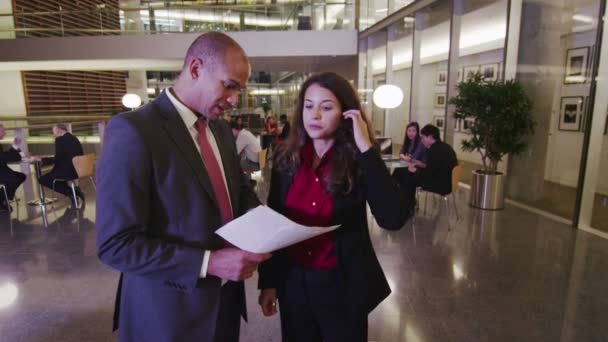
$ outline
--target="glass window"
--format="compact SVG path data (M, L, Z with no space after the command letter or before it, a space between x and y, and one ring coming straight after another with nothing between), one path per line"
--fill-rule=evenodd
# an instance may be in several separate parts
M522 7L521 27L517 73L517 77L533 101L536 124L535 134L529 139L529 149L521 155L510 159L508 171L507 196L516 200L567 219L573 219L575 212L582 150L585 131L590 129L584 125L589 112L590 81L592 61L596 53L597 23L600 0L572 0L567 2L536 2ZM596 159L600 156L589 156Z

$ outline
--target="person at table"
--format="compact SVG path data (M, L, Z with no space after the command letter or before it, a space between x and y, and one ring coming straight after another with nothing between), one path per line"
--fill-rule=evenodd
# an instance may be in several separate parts
M245 172L250 172L260 170L259 159L259 153L261 150L259 139L235 120L231 124L232 132L235 139L237 152L240 158L241 169Z
M71 134L65 124L59 123L53 126L52 131L55 138L55 156L42 158L42 165L53 165L51 171L41 176L39 180L40 184L48 188L53 188L53 180L57 179L68 180L78 179L78 175L73 165L72 159L76 156L83 155L83 148L78 138ZM72 190L65 181L56 181L54 187L55 191L64 195L70 199L74 208L78 206L72 195ZM76 186L76 195L80 200L84 202L84 195L80 188Z
M286 114L282 114L279 118L280 122L279 123L280 128L280 132L278 136L279 143L282 142L287 139L288 136L290 131L290 124Z
M269 116L266 118L265 129L266 133L269 135L276 135L279 133L278 126L278 125L274 117L273 116Z
M407 169L403 168L396 169L393 176L398 179L406 192L406 202L415 200L416 187L421 186L424 190L443 195L451 193L452 189L452 169L459 164L455 152L451 146L440 139L440 131L436 126L430 125L425 125L420 132L421 142L427 148L426 161L426 167L420 168L415 165L410 165Z
M373 249L367 225L366 202L380 226L390 230L398 230L404 225L406 212L414 205L400 200L403 195L397 183L393 181L377 149L373 148L375 141L370 123L363 112L356 92L347 80L334 73L328 72L312 76L302 85L293 122L294 130L283 144L279 145L273 159L268 205L297 223L312 226L342 225L337 230L299 243L274 253L273 258L261 264L259 270L260 305L265 316L275 315L279 301L283 339L292 342L347 342L367 341L368 314L390 294L391 290Z
M400 159L401 159L407 162L412 162L417 166L422 168L426 166L426 149L424 145L421 141L420 134L420 128L418 122L411 122L407 125L404 140L402 147L400 151Z
M14 199L15 193L17 189L26 179L26 175L20 172L15 171L8 167L7 163L22 161L21 160L24 155L21 151L18 146L21 142L20 137L14 137L13 145L5 151L0 144L0 184L4 184L9 201ZM0 193L0 211L12 210L8 202L6 203L4 195ZM6 133L4 126L0 124L0 140L4 138Z

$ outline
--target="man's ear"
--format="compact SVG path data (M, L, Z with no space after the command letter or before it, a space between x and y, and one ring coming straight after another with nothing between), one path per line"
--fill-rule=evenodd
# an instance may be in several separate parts
M201 75L203 65L203 61L199 58L192 58L188 66L189 69L189 73L192 79L194 80L198 79Z

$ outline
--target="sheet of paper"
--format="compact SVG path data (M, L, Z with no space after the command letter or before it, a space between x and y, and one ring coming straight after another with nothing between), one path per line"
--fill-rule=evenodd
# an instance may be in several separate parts
M216 233L229 242L240 249L255 253L265 253L272 252L310 238L335 230L339 225L328 227L311 227L298 224L266 206L259 206L244 215L234 220L217 230Z

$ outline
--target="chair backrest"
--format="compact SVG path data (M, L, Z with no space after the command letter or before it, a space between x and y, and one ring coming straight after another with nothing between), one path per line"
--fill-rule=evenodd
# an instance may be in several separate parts
M463 169L464 168L462 164L458 164L453 168L452 173L452 192L454 192L458 189L461 176Z
M267 155L267 149L263 149L258 153L260 170L263 170L265 166Z
M93 176L95 164L95 160L96 158L95 154L87 154L80 156L75 156L72 160L73 164L78 176L78 178L82 178L89 177Z

